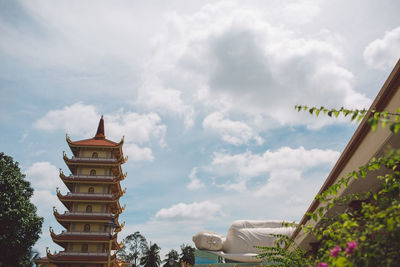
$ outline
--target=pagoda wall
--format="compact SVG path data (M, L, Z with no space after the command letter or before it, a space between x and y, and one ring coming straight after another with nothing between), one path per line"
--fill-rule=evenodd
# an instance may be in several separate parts
M83 232L85 229L85 225L88 224L90 225L90 231L93 232L104 232L105 229L104 224L105 223L97 223L80 222L76 223L72 223L71 226L71 230L74 231L79 231Z
M79 167L78 170L78 174L85 175L90 175L91 171L94 170L96 171L96 175L110 175L111 173L111 168L93 167Z
M82 244L87 244L88 246L88 252L102 252L103 248L103 244L101 243L79 242L74 243L72 242L68 244L68 251L71 252L81 252L82 248ZM108 248L108 246L104 246L107 248Z
M98 157L101 158L110 158L112 157L112 153L110 151L94 150L80 150L79 153L79 157L85 157L87 158L92 157L93 153L97 153Z
M87 207L88 205L92 206L92 212L94 213L98 213L107 212L107 205L105 204L100 204L92 202L88 202L86 203L75 203L73 207L73 211L78 212L86 212Z
M76 184L75 188L75 192L78 193L88 193L89 188L91 188L91 186L94 190L94 193L108 193L108 191L109 185L90 184Z

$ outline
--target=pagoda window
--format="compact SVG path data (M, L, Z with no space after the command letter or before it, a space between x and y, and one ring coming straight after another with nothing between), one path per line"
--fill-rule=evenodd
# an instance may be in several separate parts
M91 177L92 176L95 176L96 174L96 170L94 169L93 168L90 172Z
M90 224L85 224L84 227L84 232L90 232Z
M88 252L88 244L82 244L81 251L84 252Z
M97 152L93 152L92 154L92 158L98 158L98 153Z
M93 187L89 187L88 189L88 193L91 194L95 193L94 192L94 188Z
M92 206L91 205L87 205L86 210L86 212L91 213L92 211Z

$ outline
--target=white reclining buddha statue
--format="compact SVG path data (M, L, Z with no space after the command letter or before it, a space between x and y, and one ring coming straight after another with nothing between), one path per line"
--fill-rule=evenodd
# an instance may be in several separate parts
M232 224L227 233L226 238L211 231L202 231L193 236L193 241L198 249L202 250L206 250L227 259L239 262L259 262L262 260L255 257L259 254L259 250L254 246L274 246L274 242L277 238L273 234L291 235L294 230L292 227L283 227L283 221L268 220L270 221L256 221L238 220Z

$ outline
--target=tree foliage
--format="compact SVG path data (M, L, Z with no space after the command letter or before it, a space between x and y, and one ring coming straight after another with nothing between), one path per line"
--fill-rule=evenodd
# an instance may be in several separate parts
M179 258L179 255L177 251L173 249L172 249L165 255L165 259L162 261L165 262L164 267L177 266L179 266L178 262Z
M123 246L118 252L118 256L122 256L123 257L125 261L130 262L132 267L137 267L139 264L140 258L143 256L144 252L148 250L148 247L146 239L143 235L141 235L139 231L136 231L136 232L127 236L124 241Z
M150 246L144 251L143 255L140 260L140 264L144 267L157 267L160 265L161 261L159 253L160 253L161 248L155 243L154 244L150 244Z
M365 165L343 177L316 198L322 205L315 211L307 214L307 220L319 221L315 227L310 226L302 229L306 232L309 231L317 237L319 248L314 254L297 248L293 240L286 236L280 236L273 247L260 248L261 252L259 256L280 266L316 266L320 267L335 266L399 266L400 258L400 149L389 149L383 157L373 158ZM351 180L364 179L367 175L372 175L378 180L380 185L377 190L338 196L338 192L347 187ZM388 114L394 118L393 122L390 117L386 123L390 123L392 132L397 133L397 114L392 114L385 112L376 113L372 112L370 116L375 118L377 122L370 123L370 118L368 121L374 130L379 122L385 127L381 118L387 119ZM338 116L340 112L351 114L353 119L366 115L366 111L362 111L360 115L355 116L356 112L344 109L336 110L327 110L322 107L319 109L311 108L310 113L325 111L330 116ZM329 212L334 206L340 208L333 212Z
M195 261L195 257L194 254L195 248L189 245L182 244L180 247L181 249L180 258L180 262L185 262L191 265L194 265Z
M36 207L30 201L33 191L29 182L25 180L25 175L21 174L18 162L14 162L12 157L8 156L1 152L0 155L0 242L1 251L0 256L0 266L30 266L30 254L33 245L39 239L43 218L36 216Z

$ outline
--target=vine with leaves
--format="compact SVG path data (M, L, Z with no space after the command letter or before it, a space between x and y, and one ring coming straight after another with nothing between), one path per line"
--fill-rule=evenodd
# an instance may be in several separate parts
M309 107L305 105L296 105L295 108L298 111L308 111L312 115L314 115L318 117L321 113L328 116L337 118L340 114L345 117L349 117L351 121L355 121L359 122L367 115L368 111L367 109L347 109L343 107L339 109L333 108L329 109L322 106L318 108L316 107ZM368 123L375 132L379 123L384 128L389 125L391 131L397 134L400 130L400 108L397 108L395 112L382 111L380 112L376 110L370 110L371 115L367 121Z

